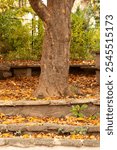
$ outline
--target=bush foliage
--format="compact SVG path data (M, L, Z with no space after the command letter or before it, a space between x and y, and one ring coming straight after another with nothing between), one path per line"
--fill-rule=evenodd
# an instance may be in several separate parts
M92 51L96 51L99 50L99 44L100 38L99 27L94 28L90 23L90 16L86 16L87 12L87 10L81 11L83 10L77 9L76 13L74 14L72 14L72 28L71 33L72 31L71 44L71 58L74 59L91 59L92 57Z
M5 58L10 60L17 59L29 59L36 60L40 59L41 55L43 39L44 31L43 24L41 20L39 18L38 20L33 17L33 19L28 22L24 24L23 16L27 13L31 12L34 17L35 16L34 12L29 8L23 7L21 8L11 7L13 4L13 0L12 0L8 2L10 3L1 3L1 0L0 2L2 9L0 8L0 19L0 54L4 54ZM77 13L71 14L72 25L71 34L72 34L71 41L70 54L71 52L71 59L92 59L92 51L96 51L99 50L99 42L100 40L99 25L96 25L94 28L90 22L91 17L95 15L91 12L91 5L85 10L81 10L78 8L76 12Z

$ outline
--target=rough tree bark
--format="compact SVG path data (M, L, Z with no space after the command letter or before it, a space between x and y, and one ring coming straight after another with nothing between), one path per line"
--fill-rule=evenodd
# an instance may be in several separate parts
M75 0L48 0L47 2L47 6L45 6L41 0L29 0L30 3L32 7L37 14L42 20L44 22L45 34L44 40L43 43L43 49L41 61L41 72L39 84L35 92L35 96L38 97L45 97L64 96L69 94L68 82L69 66L69 59L70 39L70 15L73 4Z

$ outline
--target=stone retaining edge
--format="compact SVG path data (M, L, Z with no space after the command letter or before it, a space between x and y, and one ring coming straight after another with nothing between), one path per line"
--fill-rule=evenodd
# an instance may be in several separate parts
M26 138L28 139L20 138L0 138L0 146L7 146L5 145L10 146L25 147L40 146L47 146L51 147L56 146L65 146L80 147L84 146L87 147L98 147L100 146L100 142L97 140L86 140L88 139L80 140L64 139L59 139L53 138L55 139L49 138L45 138L47 139L41 138Z
M47 131L45 132L49 131L48 132L51 130L52 131L58 131L60 129L64 131L65 132L71 132L77 130L75 131L79 131L81 129L85 129L87 133L95 133L93 132L99 133L100 131L100 127L95 125L96 126L87 125L89 126L78 126L68 125L64 125L52 123L42 123L44 124L40 123L20 123L15 124L0 124L0 131L16 131L20 130L21 131L36 132Z
M42 105L68 105L81 104L86 103L84 104L89 104L91 103L95 105L100 105L100 103L98 99L83 99L85 100L79 99L68 99L64 100L60 99L61 100L35 100L37 101L29 100L20 100L16 101L8 100L10 101L0 100L0 107L3 106L19 106L26 105L24 106L28 105L26 106L34 105L32 106L37 105L35 106L39 105L41 106Z

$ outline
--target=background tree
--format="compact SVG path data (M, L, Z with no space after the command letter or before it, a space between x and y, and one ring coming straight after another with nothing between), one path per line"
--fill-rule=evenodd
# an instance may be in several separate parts
M69 63L69 59L70 39L70 16L72 7L75 0L61 0L63 1L57 0L48 0L47 2L47 6L40 0L29 0L30 3L33 9L42 20L44 22L45 34L43 44L43 48L41 62L41 72L39 85L36 91L35 92L35 96L38 97L46 97L51 96L49 97L58 96L64 96L69 94L68 85L68 79Z

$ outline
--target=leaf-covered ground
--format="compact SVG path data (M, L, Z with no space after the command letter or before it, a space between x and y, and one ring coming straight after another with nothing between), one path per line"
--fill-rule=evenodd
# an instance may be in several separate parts
M22 123L42 123L40 124L47 123L53 123L65 125L65 124L70 125L76 125L80 126L87 125L100 125L100 121L99 117L95 117L95 119L92 118L92 116L88 118L89 117L81 117L83 118L79 117L78 118L76 117L71 116L67 117L69 116L63 118L49 117L43 117L43 118L31 116L19 116L21 115L17 116L19 115L15 116L8 116L2 113L0 113L0 124L7 124Z
M0 124L6 124L4 125L13 124L21 124L25 123L30 126L31 126L31 123L35 123L38 124L38 123L42 125L45 123L53 123L63 125L82 126L89 125L93 126L95 125L99 126L100 125L100 121L99 117L92 119L92 117L86 118L85 117L83 118L70 117L58 118L52 117L46 118L42 118L30 116L25 117L23 116L8 116L2 113L0 115ZM30 132L30 133L18 131L13 131L15 132L0 132L0 138L4 138L4 137L8 138L9 137L13 138L14 137L31 138L49 138L66 139L64 138L71 139L94 139L99 140L99 134L88 134L84 133L80 134L73 132L65 134L66 133L59 133L61 132L56 133L36 132Z
M0 100L36 100L36 98L32 96L33 92L35 89L39 82L39 77L27 77L17 78L13 77L5 80L0 80ZM85 75L82 74L78 75L70 75L69 78L69 83L71 86L71 90L73 91L75 99L76 98L98 98L99 100L99 86L96 81L96 76L94 75ZM50 98L49 97L45 99L59 99L62 97Z
M15 78L11 78L4 80L0 80L0 100L36 100L36 98L32 96L32 94L39 82L39 77L27 77L17 78L13 77ZM25 123L29 124L34 123L42 123L40 124L47 123L54 123L62 125L76 125L80 126L91 125L98 125L100 124L100 120L97 116L95 119L91 117L88 118L84 117L83 118L79 117L80 118L73 117L57 118L53 117L49 118L42 118L31 116L33 117L27 116L28 117L22 116L8 116L4 114L0 113L0 124L14 124ZM82 74L78 75L69 75L69 84L71 85L71 89L74 93L74 97L77 98L84 98L82 99L89 98L95 98L99 99L99 86L96 82L96 76L94 75L85 75ZM70 139L95 139L99 140L99 134L95 135L89 134L88 135L78 134L62 135L55 133L42 133L44 132L38 133L25 133L17 134L17 132L0 132L0 138L16 137L16 136L24 138L56 138L61 139L65 138ZM95 61L71 61L71 64L85 64L90 65L95 64ZM23 65L28 63L30 66L33 62L34 65L34 62L30 61L15 61L11 63ZM61 97L53 98L48 97L45 99L61 99ZM36 61L35 64L38 63ZM1 62L3 61L2 59Z
M16 137L27 138L49 138L64 139L91 139L100 140L100 136L98 135L94 135L90 134L86 135L80 134L75 134L65 135L61 135L54 133L42 133L44 132L38 133L23 133L20 135L17 134L17 132L13 133L14 132L7 132L5 133L0 133L0 138L12 138Z

